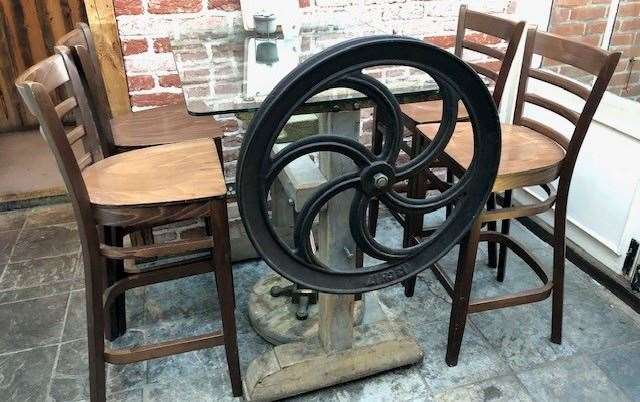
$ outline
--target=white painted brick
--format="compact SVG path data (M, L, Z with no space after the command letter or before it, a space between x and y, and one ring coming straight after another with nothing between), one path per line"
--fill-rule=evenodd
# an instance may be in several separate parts
M125 68L128 74L136 74L154 72L176 72L176 67L172 53L161 53L157 54L151 53L143 53L125 57Z

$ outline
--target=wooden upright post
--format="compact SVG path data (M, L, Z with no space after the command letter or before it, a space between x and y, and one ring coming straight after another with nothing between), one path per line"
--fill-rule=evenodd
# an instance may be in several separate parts
M113 0L85 0L85 4L88 22L93 35L96 48L105 83L108 98L113 116L130 112L130 102L122 52L118 32Z

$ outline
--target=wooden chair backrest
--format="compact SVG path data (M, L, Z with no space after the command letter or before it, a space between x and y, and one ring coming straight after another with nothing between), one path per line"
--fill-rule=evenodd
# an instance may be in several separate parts
M84 23L78 23L75 29L69 32L57 41L57 46L65 46L71 49L73 56L72 60L76 62L76 67L82 77L86 80L87 84L86 92L94 110L96 115L95 117L101 134L105 136L108 143L114 144L110 121L112 117L111 110L104 81L91 31L88 25Z
M90 208L87 190L81 172L92 164L104 158L105 154L79 74L74 68L67 69L74 63L65 63L64 58L72 56L68 50L62 54L57 54L46 59L25 71L16 81L16 86L27 107L36 117L40 125L40 131L47 141L54 155L72 200L76 200L86 208ZM56 104L52 95L55 90L64 86L69 97ZM75 126L64 126L63 121L66 114L76 112Z
M518 22L474 11L468 10L466 5L461 5L459 13L458 23L455 46L455 54L462 58L464 49L480 53L498 61L500 68L498 73L480 63L469 63L477 73L489 79L494 82L493 96L496 106L500 104L508 76L521 38L526 24L523 20ZM470 40L466 35L466 30L472 30L493 38L498 41L505 41L507 46L505 51Z
M562 146L567 152L564 164L572 170L580 148L602 98L620 58L620 53L611 53L596 47L565 38L549 33L530 29L527 33L527 37L515 110L514 123L530 128L552 139ZM596 77L595 84L590 88L564 77L539 68L531 68L531 62L534 54L568 65L586 72ZM542 81L554 86L561 90L569 92L584 100L584 105L580 114L565 106L536 94L528 92L528 84L530 78ZM545 109L562 117L571 123L575 129L569 139L553 128L541 122L523 116L524 106L527 102Z

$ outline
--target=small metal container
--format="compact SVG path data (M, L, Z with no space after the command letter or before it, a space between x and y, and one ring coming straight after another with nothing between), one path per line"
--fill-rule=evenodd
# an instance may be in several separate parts
M255 30L258 34L267 35L275 33L277 28L276 20L276 16L272 13L268 13L260 13L254 14L254 24Z

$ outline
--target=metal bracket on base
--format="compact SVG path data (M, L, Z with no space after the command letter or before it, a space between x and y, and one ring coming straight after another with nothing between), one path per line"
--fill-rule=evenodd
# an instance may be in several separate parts
M319 316L319 304L309 305L308 318L300 321L295 315L300 306L291 303L290 299L282 297L272 297L271 291L275 286L282 289L294 285L289 281L275 273L265 277L258 281L250 291L248 306L248 314L252 327L266 340L275 345L294 342L300 342L306 339L317 337ZM356 324L361 323L364 313L364 302L359 300L354 303L353 320Z
M276 285L271 288L270 293L271 297L286 297L291 298L291 303L298 305L295 316L299 320L306 320L309 315L309 309L310 305L316 304L318 300L318 292L310 289L302 288L294 284L292 284L284 287Z

